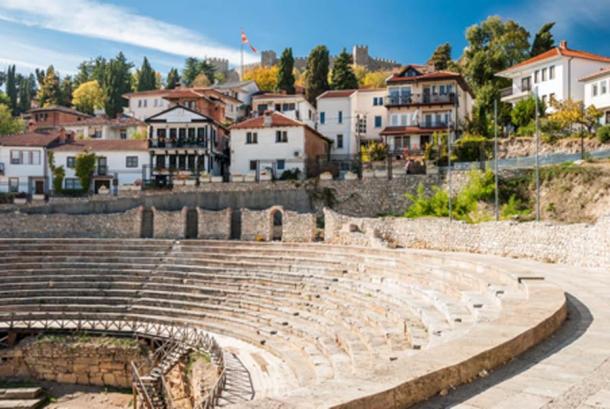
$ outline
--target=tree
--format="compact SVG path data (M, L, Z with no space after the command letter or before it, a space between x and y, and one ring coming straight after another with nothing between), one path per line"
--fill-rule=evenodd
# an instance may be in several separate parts
M207 87L211 85L211 83L207 76L203 73L199 73L196 78L192 81L191 86L196 87Z
M38 101L41 107L46 107L60 104L61 98L61 92L59 76L55 72L54 66L50 65L47 70L37 95Z
M95 79L82 84L74 91L73 98L73 104L76 109L82 112L90 114L94 114L95 110L102 109L104 108L105 96L103 89Z
M13 116L18 114L17 104L18 98L17 83L15 70L17 66L13 65L8 67L7 71L6 80L6 94L9 99L9 107Z
M93 80L97 80L99 84L103 87L104 85L103 79L104 80L106 61L102 56L89 60L81 62L78 67L78 72L75 77L73 82L74 87L77 87L82 84L89 81Z
M445 43L440 45L436 48L428 62L428 65L434 66L435 70L447 70L451 59L452 46L448 43Z
M31 109L31 103L33 98L36 93L36 81L34 76L35 75L31 74L27 77L22 77L19 86L19 96L18 111L21 113L26 112Z
M91 182L91 178L95 169L96 163L96 157L95 153L86 151L78 154L75 160L75 175L79 178L81 186L84 192L88 192L90 187Z
M314 48L310 53L307 60L305 78L306 97L311 104L316 105L316 98L321 94L329 89L328 79L329 65L329 53L326 46L321 45Z
M148 57L144 57L143 62L141 67L138 71L138 79L136 89L138 91L145 91L152 90L156 89L156 79L155 72L149 62L147 58Z
M173 89L177 87L179 85L180 81L180 76L177 69L175 68L171 68L168 73L167 75L166 84L166 89Z
M530 97L521 100L516 103L511 112L511 116L512 122L517 128L528 126L535 119L536 113L536 102L535 97ZM542 102L543 101L538 100L538 112L540 116L543 116L546 110L546 108Z
M104 83L103 88L105 92L105 110L107 115L111 117L115 117L122 112L123 107L126 106L126 102L123 98L122 95L131 91L131 75L130 71L133 65L127 61L121 51L117 56L106 63L105 68Z
M0 135L9 135L19 133L24 131L25 126L22 120L18 118L14 118L8 105L0 104Z
M215 67L206 60L200 60L196 58L190 57L185 60L185 66L182 73L182 83L187 86L192 86L193 82L198 75L203 73L208 79L210 84L214 82L215 71Z
M65 106L72 106L73 89L72 78L68 75L61 81L60 90L60 99L59 104Z
M380 88L385 87L385 82L387 78L391 75L391 71L373 71L365 74L365 75L360 84L360 88Z
M339 54L335 60L331 75L331 82L332 88L340 90L345 89L358 89L358 81L352 69L352 57L344 48Z
M266 67L264 66L258 66L244 71L244 80L254 80L261 91L273 91L277 89L277 85L278 73L279 70L277 66Z
M279 68L277 82L277 88L279 91L283 91L288 94L294 94L295 92L294 62L292 48L286 48L282 53L279 63Z
M215 80L215 76L216 70L215 66L211 64L206 60L202 60L200 63L200 72L206 75L211 85L212 84L213 84Z
M576 101L571 99L567 99L562 101L555 100L550 103L555 110L550 116L550 119L557 122L561 127L572 132L575 125L579 125L585 128L590 136L594 129L598 124L600 119L604 114L593 105L586 107L582 101ZM581 159L584 159L584 133L580 131L581 147Z
M2 71L0 71L0 88L6 81L6 72Z
M550 22L543 25L537 33L532 43L531 51L530 52L530 56L533 57L551 49L555 46L554 38L551 31L555 24L555 22Z

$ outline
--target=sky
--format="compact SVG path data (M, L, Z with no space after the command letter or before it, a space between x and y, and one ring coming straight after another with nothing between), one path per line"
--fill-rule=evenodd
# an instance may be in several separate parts
M610 56L610 0L427 0L247 0L217 1L201 0L0 0L0 71L8 64L16 64L18 72L27 72L53 64L62 74L74 74L81 61L101 55L109 58L121 51L138 66L146 55L156 70L166 73L171 67L181 68L187 56L228 58L233 67L240 64L240 31L244 30L253 46L259 50L273 49L279 54L286 47L292 47L295 56L306 56L312 47L324 43L334 55L344 47L350 50L354 44L367 44L371 56L392 59L404 64L425 62L438 44L448 42L453 46L453 58L459 57L466 44L464 34L467 28L491 15L514 19L534 34L541 25L549 21L557 22L553 33L557 41L566 39L570 47ZM245 52L246 63L258 61L260 56L251 52Z

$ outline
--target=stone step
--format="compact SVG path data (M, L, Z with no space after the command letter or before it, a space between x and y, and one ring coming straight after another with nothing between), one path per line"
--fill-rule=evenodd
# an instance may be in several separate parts
M36 409L41 408L45 403L45 398L29 399L0 399L0 409Z
M44 390L40 387L20 387L18 388L0 388L0 399L32 399L40 397Z

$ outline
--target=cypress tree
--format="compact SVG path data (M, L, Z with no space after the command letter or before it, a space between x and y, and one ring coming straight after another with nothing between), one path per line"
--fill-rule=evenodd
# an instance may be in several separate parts
M127 61L121 51L117 56L104 64L105 69L104 82L104 90L106 95L105 108L106 114L111 117L115 117L122 112L124 106L126 106L126 100L123 99L122 95L131 91L131 75L130 71L133 65Z
M60 105L67 106L67 107L72 106L72 101L73 85L71 76L67 75L61 82L60 89Z
M8 67L7 73L6 84L6 94L9 99L9 107L13 116L17 115L18 113L17 100L18 102L18 94L15 70L17 66L13 65Z
M138 73L137 91L144 91L156 89L156 79L155 72L152 68L147 58L145 56L142 65Z
M323 45L313 48L308 57L306 68L305 89L306 87L306 97L311 104L316 105L316 98L321 94L329 89L328 79L329 65L329 53L327 47Z
M344 48L336 59L332 71L331 78L332 88L337 90L350 89L358 89L358 81L351 66L352 60L351 56Z
M19 105L18 109L20 113L26 112L31 109L31 105L32 99L36 92L36 80L34 75L31 73L29 77L23 77L19 85Z
M295 94L294 62L292 50L292 48L286 48L282 53L279 63L279 69L277 83L277 87L279 91L283 91L288 94Z
M177 69L175 68L171 68L168 73L167 75L166 84L166 89L173 89L177 87L180 82L180 77Z
M427 64L434 66L435 70L446 70L451 60L451 53L452 49L450 43L445 43L438 46L435 50L433 54Z
M532 58L533 57L551 49L555 46L554 38L551 31L555 24L555 22L551 22L543 25L537 33L532 43L532 46L530 54Z

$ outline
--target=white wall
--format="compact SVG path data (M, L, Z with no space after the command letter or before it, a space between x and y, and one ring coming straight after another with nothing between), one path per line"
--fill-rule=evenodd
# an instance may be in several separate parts
M18 192L30 193L30 177L44 177L47 159L46 149L37 147L10 147L0 146L0 163L3 163L5 168L4 175L0 177L0 192L9 192L9 178L19 178L19 185ZM11 164L11 151L23 151L26 164ZM38 157L37 164L28 164L30 152Z
M232 129L230 142L231 150L231 164L230 168L231 174L248 174L252 172L250 169L250 161L255 160L260 160L263 168L266 163L270 163L279 159L285 160L286 166L284 170L288 170L292 168L297 168L304 172L304 127L300 126L296 127L281 127L246 129ZM288 143L276 143L276 131L287 131ZM246 144L246 136L248 132L258 133L258 144ZM298 157L293 153L299 152Z
M125 113L138 119L143 120L156 114L157 114L170 107L170 102L164 99L159 95L154 96L135 96L130 98L128 107L126 109Z
M333 141L331 149L331 155L350 155L357 154L359 150L358 142L355 135L355 118L352 117L352 112L353 102L351 97L340 97L338 98L322 98L318 99L318 123L317 130L323 135ZM343 148L338 147L337 140L337 135L343 135ZM339 123L339 111L342 111L342 123ZM321 116L323 112L325 116L325 122L321 123Z
M382 137L378 134L387 126L387 109L384 104L386 103L387 89L381 89L373 91L361 90L354 95L354 116L360 115L366 117L366 131L364 135L360 135L362 140L375 140L380 141ZM381 117L381 127L375 127L375 117ZM381 98L383 103L380 105L373 105L374 98Z
M127 132L127 139L132 139L134 134L141 128L142 132L146 135L147 130L145 126L140 127L136 126L130 126L121 128L113 127L106 125L95 126L81 125L77 125L73 126L66 126L65 129L75 133L77 140L81 137L87 138L95 133L95 130L101 130L101 137L97 139L121 140L120 130L124 128Z
M290 118L304 123L313 128L315 127L316 117L316 110L310 103L301 96L287 97L282 96L277 98L254 98L252 103L253 105L252 109L255 114L258 114L258 107L261 105L267 105L267 110L276 111L276 104L282 105L281 109L277 111ZM295 110L284 110L284 104L295 104Z

